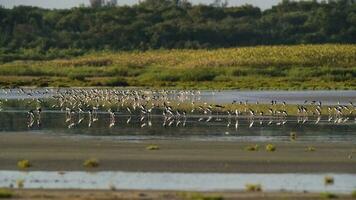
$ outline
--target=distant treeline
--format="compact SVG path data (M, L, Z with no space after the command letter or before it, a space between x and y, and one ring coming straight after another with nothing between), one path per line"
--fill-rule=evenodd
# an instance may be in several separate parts
M20 6L10 9L0 8L0 54L7 55L20 52L30 55L40 52L45 53L52 52L56 55L58 50L66 50L68 54L79 54L88 50L135 50L183 48L211 48L285 44L356 43L356 0L337 0L325 2L311 1L283 1L278 5L263 11L259 8L249 5L234 7L228 7L224 4L217 3L209 5L193 5L185 0L146 0L136 5L130 6L105 6L93 8L89 7L80 7L71 9L51 10L34 7Z

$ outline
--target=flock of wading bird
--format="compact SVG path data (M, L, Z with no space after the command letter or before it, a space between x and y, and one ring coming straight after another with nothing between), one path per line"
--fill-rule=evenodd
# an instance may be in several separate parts
M237 129L239 125L239 119L247 119L249 123L249 128L253 127L255 123L281 126L287 123L291 116L297 117L297 123L303 124L311 120L315 125L319 123L322 116L327 117L328 123L342 124L351 121L356 122L356 107L351 101L346 105L323 106L321 101L306 101L301 105L289 105L285 102L272 101L268 104L250 103L247 101L239 101L235 100L228 104L211 104L201 101L201 91L174 91L160 90L162 91L138 90L102 89L46 89L42 90L20 89L15 91L22 96L27 96L23 100L27 101L28 105L35 108L28 111L28 127L32 127L36 124L41 127L42 112L44 107L50 111L56 111L65 112L65 118L68 128L73 128L81 124L84 120L88 120L88 127L92 127L95 122L99 121L99 116L103 117L107 114L109 117L109 128L113 127L119 123L119 118L125 118L122 123L129 124L134 117L138 118L142 128L152 126L151 116L161 116L163 119L162 127L181 126L185 128L188 116L193 120L200 122L225 121L228 127L233 126ZM3 90L4 93L15 92L10 90Z

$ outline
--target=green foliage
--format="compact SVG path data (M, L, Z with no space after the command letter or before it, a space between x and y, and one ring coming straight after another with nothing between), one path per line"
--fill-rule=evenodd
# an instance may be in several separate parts
M325 2L313 1L284 1L273 8L262 11L258 8L248 5L237 7L226 7L223 1L217 1L210 5L192 5L186 1L158 0L144 0L137 5L129 6L112 6L116 3L110 3L103 6L94 2L93 7L83 7L65 10L51 10L34 7L20 6L10 9L0 8L0 36L0 62L8 62L14 60L46 60L60 57L65 58L79 55L88 50L133 50L191 48L209 48L285 44L355 43L356 26L355 1L338 0ZM89 63L89 66L105 66L110 64L106 62ZM91 0L95 2L102 2L97 0Z
M174 88L211 89L285 89L293 90L310 89L356 89L356 45L331 45L263 46L208 50L151 50L143 52L92 52L80 57L68 59L56 59L48 61L16 61L8 63L0 64L0 86L6 87L29 86L51 86L55 87L82 86L134 86Z

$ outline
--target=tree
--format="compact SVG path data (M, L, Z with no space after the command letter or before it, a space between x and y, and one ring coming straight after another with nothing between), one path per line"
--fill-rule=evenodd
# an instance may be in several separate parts
M104 0L90 0L90 4L92 8L98 8L104 6Z
M106 2L106 6L111 7L113 7L117 6L117 2L118 4L117 0L109 0Z

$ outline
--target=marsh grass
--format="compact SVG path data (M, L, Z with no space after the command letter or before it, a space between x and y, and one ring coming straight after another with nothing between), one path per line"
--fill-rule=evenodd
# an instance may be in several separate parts
M128 86L124 84L113 84L111 80L118 77L125 79L129 86L143 86L159 88L222 89L288 89L292 90L301 89L356 89L356 85L353 81L356 77L356 45L296 45L292 46L268 46L206 50L154 50L142 52L97 52L70 59L56 59L48 61L16 61L9 63L0 64L0 86L38 86L44 82L51 86L57 86L62 83L55 81L60 78L67 78L66 86ZM22 81L26 77L42 78L42 82L32 81ZM19 79L8 79L4 81L9 76L19 77ZM102 78L100 83L92 79Z
M262 191L262 186L259 184L246 184L245 187L246 191L251 192L258 192Z
M91 168L95 168L99 167L99 161L95 158L91 158L86 160L85 160L83 164L84 167Z
M272 152L276 151L276 146L272 144L267 144L265 148L267 150L265 151Z
M14 196L13 192L11 190L5 189L0 188L0 199L4 199L7 198L5 199L12 198Z
M23 170L31 167L32 165L29 160L20 160L19 162L18 160L17 167Z
M146 147L146 150L158 150L161 148L157 145L150 145Z

